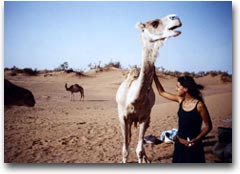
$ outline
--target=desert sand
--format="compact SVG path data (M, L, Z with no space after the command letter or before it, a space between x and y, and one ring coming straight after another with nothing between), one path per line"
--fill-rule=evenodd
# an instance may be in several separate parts
M117 104L115 100L115 94L120 84L125 78L123 71L119 69L110 69L99 72L93 70L88 72L86 77L81 77L77 76L73 73L57 72L52 72L48 74L40 74L37 76L27 76L23 74L19 74L16 76L10 76L8 71L5 72L4 77L15 84L31 90L35 97L36 103L35 107L18 106L4 107L4 163L117 163L121 162L122 137L118 119L117 108ZM218 139L217 134L217 127L221 126L226 127L231 127L233 123L226 121L232 118L232 82L223 83L218 75L214 77L208 76L195 79L196 81L204 85L203 95L213 122L213 130L208 134L208 138L204 140L205 144L204 149L207 163L215 163L218 159L212 152L213 147ZM177 128L177 116L178 104L167 100L159 96L153 83L153 87L156 95L156 102L152 110L150 126L145 135L152 135L159 137L162 131ZM145 150L152 163L171 163L174 143L162 143L158 145L145 144ZM77 83L83 87L85 92L85 98L81 102L79 93L74 95L75 100L71 102L70 98L71 94L64 88L65 82L69 85ZM137 163L137 158L135 152L137 141L138 130L133 127L132 141L130 147L130 151L129 162ZM170 92L175 93L176 78L162 75L160 79L165 89Z

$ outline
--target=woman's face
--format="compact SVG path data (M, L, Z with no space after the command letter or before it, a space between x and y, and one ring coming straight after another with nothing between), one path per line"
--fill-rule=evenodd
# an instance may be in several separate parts
M187 91L186 88L183 87L180 83L181 82L177 82L176 87L177 92L179 96L183 96L186 92Z

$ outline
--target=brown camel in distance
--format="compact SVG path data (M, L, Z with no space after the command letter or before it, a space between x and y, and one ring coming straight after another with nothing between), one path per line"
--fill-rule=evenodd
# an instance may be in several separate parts
M71 101L74 100L74 93L78 93L79 92L81 96L80 97L80 101L83 97L84 100L84 91L83 87L77 84L72 85L69 87L67 87L67 83L66 82L65 87L66 91L70 91L71 93Z

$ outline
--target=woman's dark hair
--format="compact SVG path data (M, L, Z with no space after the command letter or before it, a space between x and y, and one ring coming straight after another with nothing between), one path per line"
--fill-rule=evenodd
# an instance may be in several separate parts
M182 76L178 78L178 81L183 87L188 88L188 92L192 97L197 99L203 102L204 102L203 99L202 95L200 91L201 90L204 88L202 85L196 83L192 77L190 76L185 75L187 76Z

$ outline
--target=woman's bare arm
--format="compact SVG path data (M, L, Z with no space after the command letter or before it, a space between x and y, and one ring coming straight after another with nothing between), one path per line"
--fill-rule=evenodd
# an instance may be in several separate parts
M165 98L176 102L180 102L182 99L180 96L176 95L170 93L165 91L157 77L156 73L154 73L154 81L159 94L161 96Z
M196 138L192 139L192 141L193 143L200 140L206 136L212 129L212 122L208 111L206 106L203 102L199 102L197 106L198 112L199 112L202 119L204 123L204 125L201 132Z

